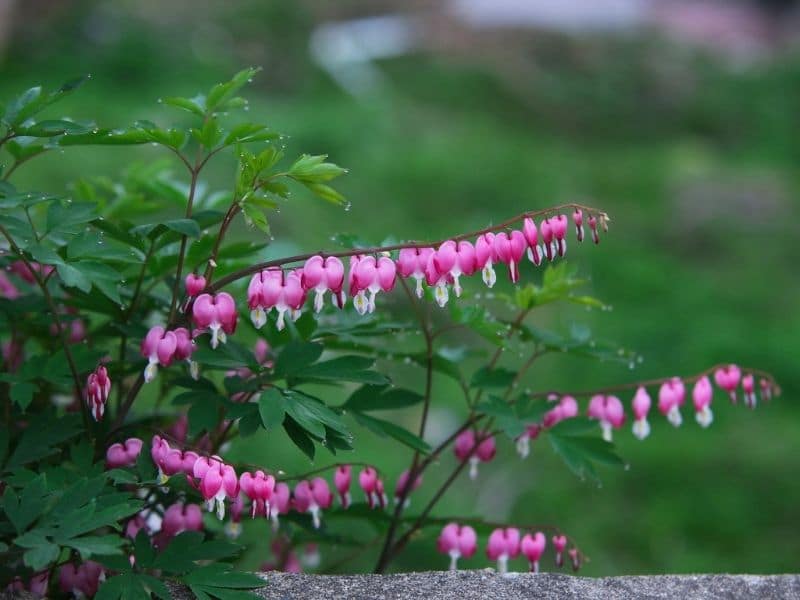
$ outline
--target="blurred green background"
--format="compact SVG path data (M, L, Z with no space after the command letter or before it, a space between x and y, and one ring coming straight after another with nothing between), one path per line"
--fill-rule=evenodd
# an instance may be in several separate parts
M594 575L676 572L797 572L800 564L800 411L796 402L800 348L798 209L800 176L800 57L792 32L800 30L794 3L694 3L629 3L640 8L618 22L593 25L591 3L569 2L563 21L541 23L528 14L536 2L297 2L79 1L0 1L3 100L38 82L52 86L81 73L92 73L92 81L58 110L77 118L95 118L101 126L123 126L141 118L164 124L183 118L156 103L161 95L192 95L249 64L265 67L249 92L252 116L290 135L288 150L323 154L352 171L338 186L352 201L352 211L338 210L299 193L272 221L277 250L329 248L332 233L351 232L366 238L435 239L499 221L524 211L580 199L607 210L612 228L597 248L570 241L569 257L591 281L587 290L614 306L610 313L553 307L532 318L537 325L566 330L576 322L645 356L637 368L548 355L524 382L535 390L560 385L583 388L676 374L692 374L720 361L732 361L772 371L785 389L783 397L753 413L715 398L715 425L702 432L687 413L684 427L675 431L654 415L654 433L645 443L634 440L627 427L616 436L629 471L602 470L602 488L576 480L544 442L534 443L530 458L520 461L510 443L501 442L497 462L483 466L478 482L458 481L437 511L438 515L472 514L498 521L555 523L575 537L591 560L583 572ZM18 185L61 192L76 176L113 175L160 152L148 147L66 150L23 167L14 175ZM407 465L409 455L358 429L356 460L373 460L394 475ZM452 427L463 406L457 390L444 380L435 386L432 437ZM430 530L396 562L397 570L446 568ZM282 438L256 448L265 463L301 471L309 466ZM448 455L429 474L413 501L419 506L454 463ZM221 188L233 180L226 158L211 170L211 186ZM268 558L264 543L245 556L252 568ZM323 549L324 564L346 555L347 549ZM358 558L341 569L369 569L374 561ZM482 552L462 567L486 566ZM365 17L390 15L390 20L357 22ZM413 429L414 414L396 417ZM267 528L245 534L256 541ZM253 447L233 450L252 458Z

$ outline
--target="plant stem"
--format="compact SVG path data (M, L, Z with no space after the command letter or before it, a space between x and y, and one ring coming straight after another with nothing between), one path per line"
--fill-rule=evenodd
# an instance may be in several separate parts
M178 297L180 293L183 265L185 257L186 247L188 237L182 234L175 280L173 287L173 291L169 316L168 321L174 320ZM185 214L185 218L190 218L192 214L193 203L199 174L199 169L195 168L191 170L191 178L186 210Z

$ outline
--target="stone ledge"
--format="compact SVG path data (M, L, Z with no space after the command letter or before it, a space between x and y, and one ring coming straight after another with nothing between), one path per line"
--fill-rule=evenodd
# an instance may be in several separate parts
M672 575L590 578L548 573L537 574L515 573L504 576L497 575L493 569L474 571L444 572L426 572L390 575L352 575L332 576L280 573L272 572L263 574L267 584L257 592L264 598L271 599L307 598L344 600L391 599L470 600L499 600L525 598L590 599L614 599L633 598L694 600L699 599L760 599L773 598L800 599L800 575ZM175 599L191 598L190 594L176 590Z

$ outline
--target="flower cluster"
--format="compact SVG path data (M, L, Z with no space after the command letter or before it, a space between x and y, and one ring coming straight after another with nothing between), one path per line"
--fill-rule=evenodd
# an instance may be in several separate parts
M697 423L706 429L713 421L711 406L714 390L709 375L704 374L687 380L674 377L662 381L658 389L658 409L674 427L679 427L683 421L681 409L686 400L686 384L693 382L691 393ZM579 405L572 395L551 395L547 398L556 405L544 415L541 423L531 425L517 440L518 453L524 458L529 452L529 441L537 437L541 429L553 427L561 421L579 415ZM589 418L599 421L603 437L607 441L611 441L613 430L623 427L626 417L623 402L615 395L599 393L590 397L586 413ZM746 406L754 408L757 403L754 374L750 373L743 376L739 366L732 364L713 369L714 382L731 398L732 403L737 403L737 390L741 387ZM647 418L653 403L646 387L639 385L631 402L633 418L632 432L636 438L645 439L650 433L650 425ZM774 382L763 376L759 381L760 396L764 399L770 399L775 392Z
M486 545L486 554L489 559L497 562L498 573L505 574L508 570L508 561L522 555L526 558L532 572L538 572L541 558L545 551L547 543L545 535L540 531L532 531L522 535L519 529L514 527L497 527L490 533ZM478 545L476 532L471 526L449 523L443 528L437 541L437 547L440 552L450 556L450 570L456 570L459 557L470 558L476 553ZM559 568L563 565L563 554L568 542L564 535L559 534L552 537L556 563ZM569 552L574 570L580 567L580 553L574 546Z

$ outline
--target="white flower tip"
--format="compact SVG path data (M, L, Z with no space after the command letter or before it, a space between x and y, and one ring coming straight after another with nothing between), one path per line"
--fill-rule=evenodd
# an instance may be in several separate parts
M158 369L157 363L150 362L144 370L144 379L145 383L149 383L156 377Z

